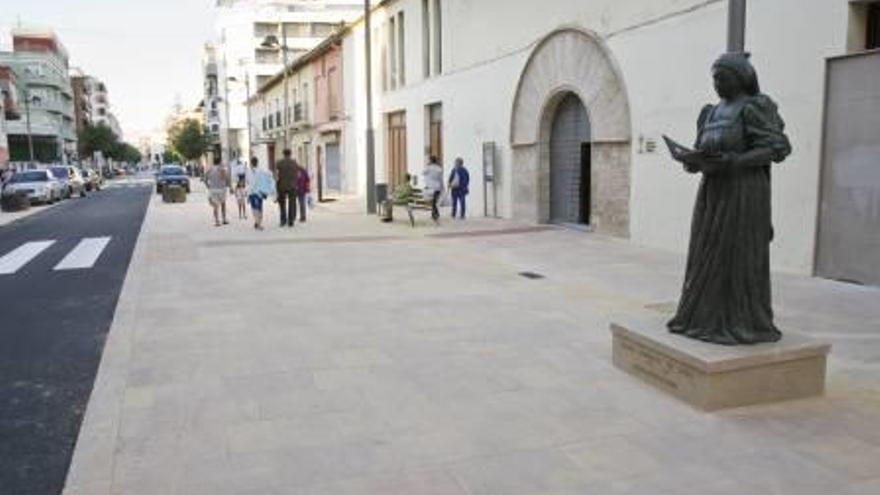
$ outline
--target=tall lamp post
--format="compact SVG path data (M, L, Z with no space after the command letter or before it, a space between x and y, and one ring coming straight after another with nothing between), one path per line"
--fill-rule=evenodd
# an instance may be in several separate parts
M372 72L371 61L372 57L371 48L371 4L370 0L364 0L365 38L366 86L366 157L367 161L366 166L366 189L367 214L375 214L377 209L376 201L375 180L375 140L373 126L372 76Z
M279 49L282 51L283 73L284 108L283 117L283 128L284 146L285 150L289 146L288 141L288 129L290 116L288 78L288 53L289 49L287 41L287 33L282 21L280 25L282 36L282 40L280 44L277 35L267 35L261 46L272 49Z
M228 165L231 161L231 130L230 111L229 88L229 76L224 82L223 80L224 94L223 98L225 118L226 122L225 137L226 146L225 146L225 161ZM224 54L223 61L224 71L224 75L228 74L228 66L225 53ZM223 158L224 150L221 148L221 159ZM223 143L221 138L221 146Z
M42 102L38 95L32 95L25 85L24 91L25 95L26 125L28 145L30 166L34 166L35 157L31 124L31 117L30 106L31 100L35 104L39 105Z

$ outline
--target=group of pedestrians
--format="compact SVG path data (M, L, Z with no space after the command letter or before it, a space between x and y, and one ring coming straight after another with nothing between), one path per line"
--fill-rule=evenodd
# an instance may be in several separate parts
M212 209L215 226L227 225L227 193L233 194L237 205L238 219L247 220L247 206L250 205L255 230L264 230L264 203L271 197L275 197L279 205L281 226L293 227L297 216L297 205L299 205L299 222L305 222L307 218L307 208L311 207L310 200L310 178L307 170L293 160L291 151L287 149L283 151L284 158L273 167L274 173L260 166L257 157L251 158L249 167L239 161L230 167L225 167L219 157L215 158L214 163L205 173L205 181L208 191L208 199Z
M452 207L451 215L453 219L457 216L463 220L466 216L466 198L469 193L469 183L470 179L468 170L464 166L463 158L456 158L454 166L447 180L447 185ZM424 192L426 197L431 199L432 217L435 222L439 221L440 216L439 207L440 200L444 192L443 171L436 157L431 156L424 170Z

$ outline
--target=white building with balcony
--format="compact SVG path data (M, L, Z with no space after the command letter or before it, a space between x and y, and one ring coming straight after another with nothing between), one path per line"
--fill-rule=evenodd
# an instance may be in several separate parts
M205 63L206 87L208 78L216 77L216 97L221 102L217 107L220 121L219 144L224 158L249 155L247 105L248 96L254 93L282 70L285 55L282 46L286 46L287 62L291 63L315 47L342 25L358 18L363 13L363 3L356 0L216 0L216 38L213 43L213 65ZM289 122L293 118L292 95L287 95L287 107L281 110L284 119ZM206 100L206 109L213 109L211 102ZM276 43L265 43L272 40L273 36Z

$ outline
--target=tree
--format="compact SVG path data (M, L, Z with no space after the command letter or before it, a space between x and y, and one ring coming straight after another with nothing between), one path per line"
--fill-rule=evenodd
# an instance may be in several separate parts
M80 131L78 138L80 156L90 157L97 151L101 152L104 156L112 156L118 145L118 138L108 126L102 122L94 126L89 125Z
M203 130L202 126L196 119L186 119L172 126L168 131L168 149L174 152L186 160L196 160L202 157L207 151L209 147L209 141Z
M136 163L141 161L142 157L142 153L137 148L130 144L125 142L117 142L109 156L115 160L131 163Z

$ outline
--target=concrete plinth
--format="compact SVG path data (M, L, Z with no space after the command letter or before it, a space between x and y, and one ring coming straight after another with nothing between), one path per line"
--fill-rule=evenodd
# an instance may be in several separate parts
M615 366L699 408L707 411L821 395L825 388L826 358L831 346L804 336L786 333L780 342L750 346L727 346L705 343L670 333L666 328L665 321L659 319L641 320L617 320L611 324L613 339L613 361Z
M186 201L186 192L184 188L180 186L166 186L162 188L162 194L163 202L168 203L182 203Z

